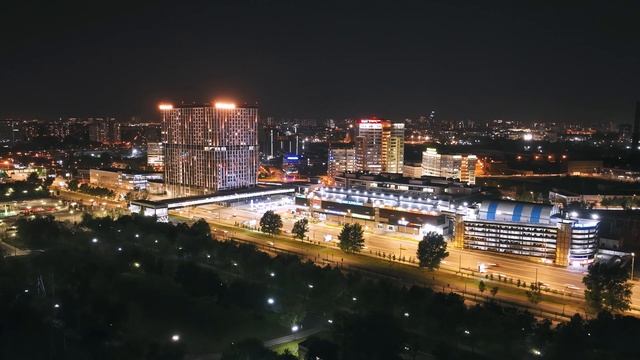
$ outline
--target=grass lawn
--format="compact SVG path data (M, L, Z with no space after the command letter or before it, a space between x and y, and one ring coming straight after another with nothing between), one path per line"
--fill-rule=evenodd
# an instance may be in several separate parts
M294 341L274 346L270 349L272 350L279 354L283 354L286 350L287 351L295 356L298 356L298 344L306 339L300 339Z

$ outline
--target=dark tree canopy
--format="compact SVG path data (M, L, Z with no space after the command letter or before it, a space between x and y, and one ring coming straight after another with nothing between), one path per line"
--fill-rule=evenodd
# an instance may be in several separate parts
M29 249L45 249L55 246L58 238L63 230L62 226L50 215L40 216L31 219L25 218L21 218L16 221L17 232L17 236Z
M434 270L438 268L442 260L448 256L447 245L442 235L432 232L428 232L418 244L417 255L419 262L419 266L428 268L430 270Z
M280 215L275 213L271 210L267 210L263 215L260 222L261 231L268 234L273 235L279 234L283 226L283 223Z
M185 291L194 297L211 296L216 296L223 292L224 286L221 280L214 271L203 267L193 262L180 263L177 268L175 277L175 281L182 286Z
M483 293L486 289L486 285L484 281L482 280L481 279L478 285L478 291L479 289L480 293Z
M27 183L32 184L36 184L40 182L39 177L37 172L31 172L28 176L26 180Z
M339 241L340 241L339 246L343 251L348 252L359 252L364 246L364 231L362 227L358 222L354 224L345 224L342 229L338 237Z
M536 284L534 281L530 286L530 290L526 290L526 294L528 301L535 305L536 304L537 304L542 300L542 296L540 283Z
M597 262L589 266L587 275L582 279L586 287L585 292L585 299L588 305L592 310L597 311L604 310L614 312L621 312L630 309L632 284L628 283L629 277L629 270L616 263Z
M308 223L308 219L306 218L302 218L304 219L297 220L294 224L292 230L293 235L297 238L303 241L306 235L306 234L309 230Z
M353 314L342 314L338 319L334 327L334 337L340 340L341 359L364 360L389 360L400 359L400 353L402 349L405 338L405 334L395 318L391 316L388 312L370 312L363 315Z
M94 218L85 214L80 224L56 223L45 217L22 225L26 238L36 238L36 230L44 234L39 240L48 245L43 251L0 259L0 308L5 310L0 322L0 359L155 359L177 360L197 356L203 348L192 346L197 341L212 347L207 351L224 354L223 359L289 360L294 357L265 349L262 342L240 340L266 334L257 326L268 326L270 339L288 335L291 324L299 324L303 331L317 326L319 319L328 330L317 335L323 340L309 343L307 355L324 359L419 359L422 352L432 354L437 359L526 359L532 348L539 349L547 359L639 359L640 319L601 312L597 318L583 319L577 316L557 327L537 320L529 313L513 308L503 307L492 301L468 307L459 295L439 293L419 286L406 287L396 282L376 280L364 275L316 265L291 255L271 256L250 245L212 239L207 223L184 224L158 223L156 219L136 215L111 218ZM224 343L209 345L209 338L225 338ZM172 334L180 334L180 341L172 341ZM224 351L224 344L235 343Z

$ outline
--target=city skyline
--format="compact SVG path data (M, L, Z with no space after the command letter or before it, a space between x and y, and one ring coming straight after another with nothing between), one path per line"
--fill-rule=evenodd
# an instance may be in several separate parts
M391 8L380 2L363 9L355 4L312 3L305 12L293 2L246 2L192 3L180 5L181 18L170 16L176 5L161 2L150 8L143 3L121 8L116 4L96 6L69 3L52 5L26 2L7 6L2 23L6 57L1 58L3 88L0 92L0 117L56 117L77 114L108 114L120 117L135 115L155 119L155 105L160 100L209 101L214 94L258 103L265 114L278 117L363 118L373 113L396 120L428 114L435 109L438 119L506 120L632 123L634 103L640 96L635 87L640 50L632 46L637 35L632 24L635 4L607 3L582 3L579 9L566 4L551 8L535 3L472 5L465 6L433 2ZM25 14L29 14L29 29L24 29ZM173 52L164 51L168 45L177 47Z
M0 359L324 360L477 359L640 359L640 271L634 261L640 249L640 60L637 21L640 3L582 1L578 4L496 0L490 2L426 0L386 1L215 0L107 2L27 0L5 4L0 12L0 209L0 308L5 309L0 328Z

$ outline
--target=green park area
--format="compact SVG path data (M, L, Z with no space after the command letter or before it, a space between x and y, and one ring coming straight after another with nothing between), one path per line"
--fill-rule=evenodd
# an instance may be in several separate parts
M588 358L634 358L638 352L632 341L640 334L640 323L637 319L603 312L588 319L575 315L568 322L555 326L548 320L538 320L529 312L501 305L490 298L468 305L460 295L400 281L402 277L420 273L425 285L441 285L440 271L429 280L428 271L379 259L305 243L308 253L301 256L214 237L220 229L212 230L206 222L170 224L139 216L122 216L116 219L85 216L79 224L60 223L47 216L17 221L18 239L28 248L41 250L25 256L3 257L0 263L0 303L4 311L0 351L1 358L46 359L182 359L213 355L222 359L293 359L299 343L305 344L306 359L465 359L504 359L525 358L539 351L552 359L570 355ZM372 267L371 271L349 271L356 256L365 257ZM249 232L264 239L265 247L287 241L282 237ZM393 268L397 278L372 274ZM314 256L328 258L326 266L309 261ZM306 332L313 335L296 338Z

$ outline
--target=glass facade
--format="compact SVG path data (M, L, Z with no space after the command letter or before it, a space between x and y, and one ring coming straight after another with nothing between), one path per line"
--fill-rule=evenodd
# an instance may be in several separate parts
M173 196L202 194L222 190L243 188L255 186L257 181L258 159L258 144L257 129L258 111L257 107L220 107L207 105L173 107L163 110L162 132L164 149L165 181L168 193Z

